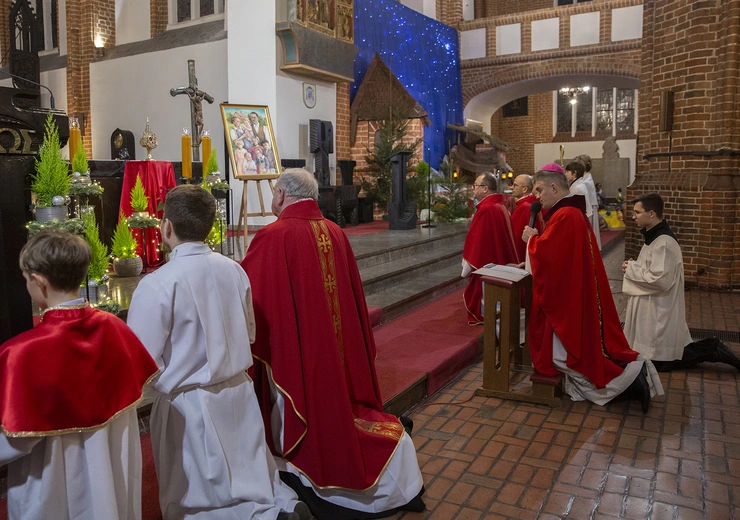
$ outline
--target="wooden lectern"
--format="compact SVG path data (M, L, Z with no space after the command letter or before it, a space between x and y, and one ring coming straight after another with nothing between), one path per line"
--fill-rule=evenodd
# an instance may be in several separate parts
M480 396L493 397L548 405L558 409L562 404L560 396L561 376L553 378L533 373L532 365L526 328L528 324L532 282L532 276L528 274L517 281L493 276L479 276L484 286L484 343L483 366L483 384L475 393ZM530 380L533 385L520 388L511 389L510 376L510 362L513 355L515 370L531 373ZM525 310L525 342L523 347L520 346L520 310L522 306ZM498 337L495 326L500 318L500 329ZM495 311L500 304L500 312ZM523 306L521 300L524 295Z

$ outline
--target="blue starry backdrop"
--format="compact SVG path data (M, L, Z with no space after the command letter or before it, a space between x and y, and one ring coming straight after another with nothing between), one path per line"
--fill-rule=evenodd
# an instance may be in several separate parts
M350 88L352 101L376 52L377 52L406 89L427 112L432 125L425 128L424 145L424 158L433 168L437 168L441 160L448 151L449 144L456 142L455 131L445 129L447 124L463 124L462 90L460 72L458 35L456 30L406 7L396 0L355 0L355 44L360 48L354 62L354 82Z

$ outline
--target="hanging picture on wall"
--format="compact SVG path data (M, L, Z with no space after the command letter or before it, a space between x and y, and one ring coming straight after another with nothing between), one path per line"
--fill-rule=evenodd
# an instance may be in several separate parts
M303 101L306 107L310 109L314 108L316 104L316 86L317 85L303 82Z
M225 136L227 141L231 167L234 178L249 180L269 179L276 178L280 173L280 163L268 106L242 105L223 103L220 105L224 126Z
M502 107L502 113L503 117L513 117L528 116L528 97L523 97L512 101L508 103Z

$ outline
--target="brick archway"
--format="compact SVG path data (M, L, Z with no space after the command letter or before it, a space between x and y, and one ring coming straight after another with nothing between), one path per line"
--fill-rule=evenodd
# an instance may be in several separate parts
M531 55L522 60L497 58L480 60L462 65L463 106L466 107L476 96L501 87L525 81L538 80L561 76L604 76L632 78L638 81L640 76L640 49L638 45L631 49L618 52L599 53L599 54L546 58L533 60ZM559 88L556 84L552 89Z

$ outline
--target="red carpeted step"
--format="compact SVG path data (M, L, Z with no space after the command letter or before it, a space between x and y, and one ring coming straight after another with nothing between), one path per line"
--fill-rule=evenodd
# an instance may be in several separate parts
M382 308L378 307L368 306L368 311L371 327L375 328L375 327L379 326L382 318Z
M482 344L480 337L484 328L467 325L467 313L463 303L462 290L458 290L402 316L374 330L377 352L376 367L382 398L384 402L406 389L422 375L428 372L427 395L431 395L441 388L463 369L473 363L479 355Z

